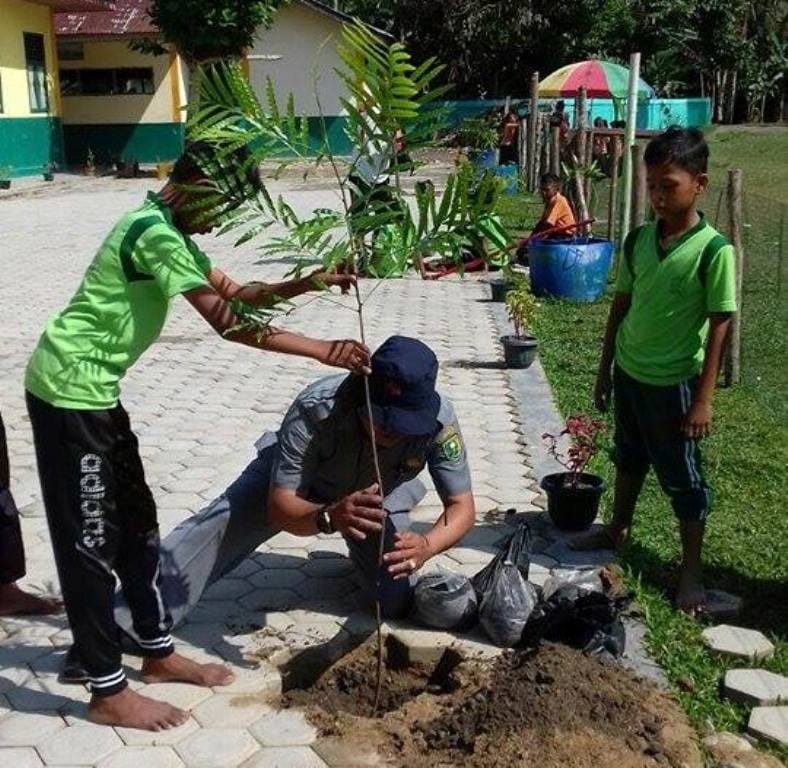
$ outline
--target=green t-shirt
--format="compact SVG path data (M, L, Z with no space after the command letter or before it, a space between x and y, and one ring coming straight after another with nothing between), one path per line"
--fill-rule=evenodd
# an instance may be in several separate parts
M651 222L631 232L626 239L617 277L616 291L631 294L631 306L618 330L615 355L617 364L632 377L647 384L669 386L693 377L702 369L708 332L709 313L736 312L735 270L735 252L729 242L701 217L700 222L666 249L661 248L657 223Z
M62 311L50 319L27 366L25 386L31 393L54 406L79 410L107 409L116 406L119 396L119 382L144 351L157 339L165 322L171 300L174 296L206 285L211 266L210 260L191 239L174 226L170 210L155 194L149 193L143 205L120 220L105 239L72 299Z

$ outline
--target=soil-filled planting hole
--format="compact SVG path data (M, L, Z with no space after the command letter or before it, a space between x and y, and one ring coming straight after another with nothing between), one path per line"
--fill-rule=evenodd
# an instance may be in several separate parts
M639 678L614 661L591 657L559 644L543 643L538 650L507 651L493 661L467 660L451 649L435 665L405 664L394 643L387 642L380 711L372 718L376 676L376 645L374 636L327 668L305 688L291 687L284 695L284 706L303 707L323 737L343 743L350 752L373 749L391 766L467 766L471 768L658 768L699 768L702 764L694 733L676 702L654 684Z
M321 664L314 655L301 654L288 664L283 676L286 703L293 705L314 705L317 701L325 712L333 714L345 713L350 715L367 718L371 717L374 704L377 678L377 659L376 642L374 639L363 644L332 665L330 661L320 670ZM377 718L398 710L404 705L425 693L435 696L452 693L461 686L453 674L462 661L462 655L448 648L435 665L408 664L396 642L389 636L385 640L383 680Z

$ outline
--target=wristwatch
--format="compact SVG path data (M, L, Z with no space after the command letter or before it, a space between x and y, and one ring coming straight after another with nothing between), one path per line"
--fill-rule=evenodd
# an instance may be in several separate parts
M317 510L316 517L316 524L319 532L325 534L333 534L336 530L329 514L329 505L324 505Z

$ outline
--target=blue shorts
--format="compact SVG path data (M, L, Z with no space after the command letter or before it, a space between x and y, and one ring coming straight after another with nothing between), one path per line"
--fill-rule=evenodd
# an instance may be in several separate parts
M614 460L618 469L628 474L645 474L652 466L661 486L670 499L676 516L680 519L690 521L704 521L711 509L711 492L703 477L698 440L686 438L681 429L683 419L691 407L698 381L697 377L669 386L656 386L637 381L616 365L614 372L614 413L615 417Z

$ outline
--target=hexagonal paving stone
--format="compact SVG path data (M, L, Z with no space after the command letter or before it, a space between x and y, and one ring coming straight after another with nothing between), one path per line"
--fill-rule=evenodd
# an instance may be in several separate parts
M123 747L99 764L97 768L182 768L184 764L173 749L169 747Z
M122 746L122 742L113 729L87 723L82 725L69 727L61 731L38 745L38 751L45 763L49 765L92 765L98 762Z
M326 763L309 747L264 748L243 764L242 768L328 768Z
M127 728L115 728L115 730L126 745L133 746L163 746L175 744L191 734L199 730L200 726L193 718L189 718L184 724L175 728L158 732Z
M282 747L305 746L311 744L316 739L317 731L306 719L303 713L293 709L289 709L272 714L264 716L252 725L249 730L260 742L263 746L272 747Z
M249 668L235 666L231 668L236 677L231 684L214 688L214 692L239 695L252 694L269 694L273 697L282 693L282 681L280 672L272 665L262 661L257 667Z
M306 574L300 569L294 568L264 568L248 578L248 582L256 588L269 589L291 589L295 587L307 578Z
M65 721L56 713L36 713L14 712L0 720L0 743L4 746L34 746L44 741L66 727Z
M0 764L6 768L41 768L43 764L36 751L31 748L0 748Z
M703 630L702 635L704 641L711 650L721 654L742 657L750 659L759 659L770 658L774 653L774 646L760 631L723 624Z
M762 669L736 669L727 671L724 680L724 690L727 697L744 703L764 706L788 702L788 678Z
M223 578L210 586L202 595L202 599L213 600L235 600L248 593L252 589L252 585L245 579L233 578Z
M351 579L342 577L336 578L332 578L324 576L312 577L299 584L295 589L303 598L311 600L331 599L341 599L352 594L358 590L358 585Z
M774 706L772 707L757 707L752 710L747 728L751 734L788 746L788 706Z
M295 606L304 599L294 591L289 589L258 589L240 599L240 604L246 609L251 611L274 610L285 610Z
M263 716L274 711L270 705L262 702L253 694L249 695L227 694L223 693L214 695L196 707L192 713L194 718L205 727L220 728L244 728L250 725Z
M8 691L6 695L13 708L20 711L58 711L78 701L89 701L89 695L85 687L76 685L70 686L59 684L56 679L39 679L31 678L24 685Z
M333 578L346 576L355 572L355 565L349 557L335 556L316 557L312 556L301 570L304 574L313 577L322 577Z
M175 749L188 768L233 768L259 750L259 745L251 735L246 730L234 729L201 729L184 739L176 745Z
M212 691L208 688L185 683L153 683L145 686L138 691L143 695L167 703L179 708L189 710L208 698L212 695Z

